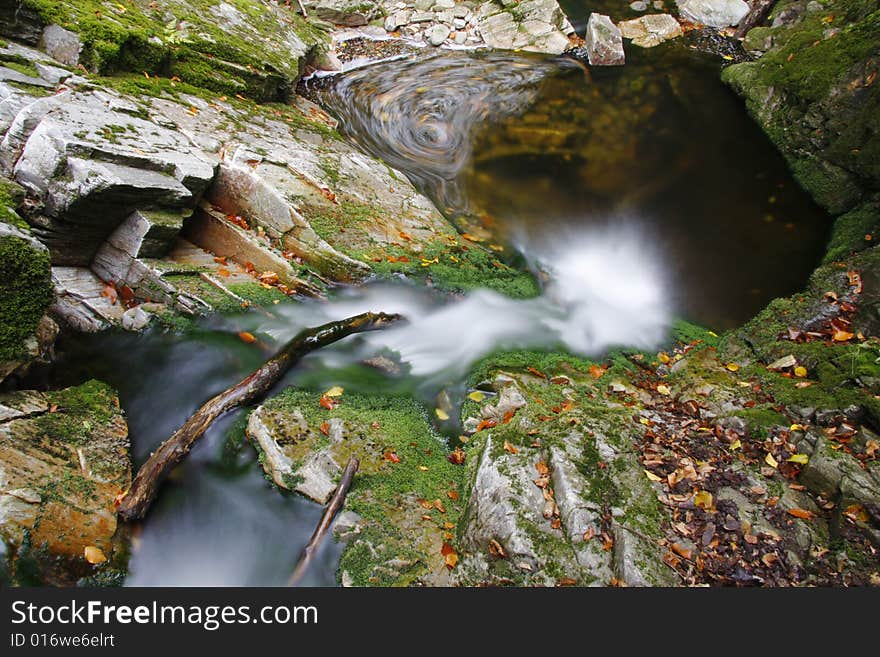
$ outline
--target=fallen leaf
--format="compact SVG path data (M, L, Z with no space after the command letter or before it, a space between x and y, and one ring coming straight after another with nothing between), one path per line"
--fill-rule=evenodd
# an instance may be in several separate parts
M435 408L435 414L438 419L442 421L447 421L450 417L447 412L439 408Z
M802 366L798 366L794 368L794 372L795 376L799 378L803 378L807 376L807 372L808 373L806 368Z
M809 462L809 456L806 454L802 454L798 453L793 455L787 459L787 462L791 462L800 464L804 465Z
M447 497L452 500L456 502L459 498L459 494L458 492L453 490L449 490L448 492L447 490Z
M549 475L550 470L546 463L542 462L538 462L534 465L536 469L540 476L545 476Z
M476 428L476 432L479 432L485 429L490 428L494 428L498 423L494 420L488 419L484 419L478 423Z
M693 503L699 508L706 510L711 510L713 506L713 497L711 493L702 489L693 496Z
M441 553L445 558L446 566L451 570L457 565L459 558L454 548L448 542L444 542L441 549Z
M249 344L256 342L256 337L249 332L243 331L238 333L239 339L243 342Z
M332 410L336 407L337 403L335 400L323 394L319 400L319 404L324 408L328 410Z
M503 448L503 449L511 454L517 454L519 450L515 447L508 441L504 441Z
M787 513L792 516L798 518L808 520L813 518L815 514L811 511L799 508L792 508L787 510Z
M661 384L656 387L657 392L663 395L670 395L671 393L669 387L664 384Z
M444 514L446 513L446 509L441 500L439 499L435 499L433 503L433 507L441 513Z
M496 558L507 558L507 555L502 545L495 539L491 539L489 542L488 547L490 555Z
M778 463L771 453L768 452L764 460L766 464L773 468L778 468Z
M547 378L546 375L541 372L533 367L527 367L527 371L536 376L540 378L545 379Z
M596 379L600 378L604 375L608 368L604 366L594 364L589 367L589 373L592 378Z
M644 470L644 472L648 478L649 480L657 482L662 481L662 478L651 472L647 470Z
M557 581L557 587L577 586L577 580L569 577L563 577Z
M88 546L84 548L84 557L89 564L99 564L107 561L107 558L101 549L95 546Z
M343 388L339 386L334 386L327 390L324 394L325 396L333 398L342 396L344 392Z
M482 402L486 397L485 393L478 391L473 391L466 396L470 399L476 402Z
M326 436L329 436L329 423L326 421L322 422L322 423L319 428L320 432Z
M662 351L658 353L657 357L658 361L664 364L669 363L671 359L669 355L665 352Z
M731 362L726 364L725 368L731 372L737 372L740 368L740 367L737 363Z
M466 459L466 453L459 447L458 447L450 453L447 457L448 461L453 464L458 465L464 464Z
M850 332L840 330L836 330L832 336L832 340L838 342L845 342L851 340L854 336L854 334Z
M742 444L740 439L736 439L731 443L730 447L730 451L734 451L741 448Z
M384 454L384 459L393 463L400 463L401 459L396 453L395 451L386 451Z
M672 543L670 547L674 553L683 558L690 561L692 554L692 550L678 543Z
M765 566L770 567L776 562L778 558L776 554L772 553L767 553L762 556L761 560Z

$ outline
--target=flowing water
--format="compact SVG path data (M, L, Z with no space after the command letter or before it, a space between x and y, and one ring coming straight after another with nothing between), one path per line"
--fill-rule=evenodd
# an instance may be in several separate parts
M61 387L97 377L118 388L128 418L136 466L208 397L246 375L267 356L258 346L242 344L234 334L249 329L266 344L281 343L301 328L369 309L405 313L411 322L384 332L354 337L308 356L283 382L321 390L337 384L352 392L411 393L429 402L441 390L460 395L469 364L498 348L560 348L595 356L618 344L652 349L665 339L672 318L685 317L719 330L742 322L774 297L797 290L817 262L826 238L827 219L795 185L782 161L718 77L718 61L676 47L629 54L627 67L589 71L571 60L511 54L442 53L426 59L380 63L323 81L314 93L340 120L342 129L368 151L402 171L452 217L466 217L492 227L550 278L539 298L515 301L483 289L452 300L399 282L338 291L331 301L276 306L274 321L253 313L207 320L186 338L152 330L142 335L114 334L68 338L59 344L60 358L41 383ZM241 412L216 425L163 489L137 539L127 583L135 585L267 585L284 583L320 514L319 506L292 495L281 495L264 480L252 449L244 442ZM328 540L305 584L333 585L338 547ZM395 353L406 373L392 379L361 363L366 357Z

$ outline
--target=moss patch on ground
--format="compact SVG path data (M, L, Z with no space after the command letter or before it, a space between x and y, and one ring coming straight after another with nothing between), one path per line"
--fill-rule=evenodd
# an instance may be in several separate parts
M362 517L361 532L345 547L338 571L356 585L403 585L436 580L446 572L440 548L460 518L463 500L459 495L465 468L449 463L447 442L432 428L425 408L410 398L344 394L332 410L322 407L319 393L289 388L263 405L260 418L293 461L292 474L306 456L324 448L341 467L351 455L358 457L361 464L346 501L346 508ZM335 444L323 431L331 421L342 421L343 439ZM292 420L300 414L305 421Z

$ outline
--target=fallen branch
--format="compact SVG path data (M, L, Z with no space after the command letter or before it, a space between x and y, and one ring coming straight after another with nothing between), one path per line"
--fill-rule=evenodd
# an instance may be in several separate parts
M754 0L750 10L743 18L738 25L734 35L735 38L740 39L744 38L748 31L762 23L769 14L777 0Z
M355 333L378 330L403 319L400 315L380 313L364 313L359 315L313 328L304 329L291 340L273 357L243 380L208 400L167 440L155 451L140 469L130 488L120 499L117 511L123 519L130 520L142 517L156 495L158 485L171 469L187 456L193 445L216 419L231 409L251 403L260 399L272 388L293 365L309 352L330 344Z
M355 474L359 466L358 458L351 456L343 472L339 483L332 497L326 506L319 522L309 541L305 547L288 582L288 586L295 586L301 580L311 563L313 557L330 527L334 518L343 505Z

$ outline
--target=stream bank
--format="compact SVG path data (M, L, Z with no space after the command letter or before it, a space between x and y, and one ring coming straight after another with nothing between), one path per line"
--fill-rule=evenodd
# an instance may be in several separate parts
M456 404L438 402L430 415L417 403L344 393L334 409L320 406L321 393L290 390L256 410L247 424L276 485L296 489L314 471L332 483L338 448L355 451L369 465L337 527L346 545L338 577L346 584L822 584L872 583L876 568L877 450L876 259L860 223L875 220L869 206L853 232L836 229L829 263L816 272L803 294L774 302L753 321L721 337L682 325L663 352L634 351L592 361L562 353L515 353L492 356L472 374L461 414L462 429L449 447L432 425L459 414ZM49 245L57 299L37 291L28 336L47 305L66 329L141 328L153 318L174 329L188 329L198 315L247 308L246 318L271 313L291 296L322 297L337 284L402 273L445 291L487 286L520 297L535 296L539 281L518 266L515 253L470 232L463 236L403 174L341 139L333 118L315 104L241 81L206 82L180 68L148 70L98 78L12 41L3 45L6 90L3 155L28 197L9 185L8 216ZM33 244L37 272L27 292L48 289L45 251ZM303 470L304 449L327 468ZM126 482L114 475L101 482L121 493ZM88 540L114 558L104 536ZM64 427L48 438L63 443L72 437ZM86 41L86 53L102 51L103 43ZM274 444L288 461L268 459Z

